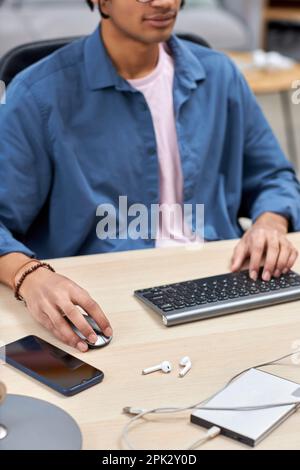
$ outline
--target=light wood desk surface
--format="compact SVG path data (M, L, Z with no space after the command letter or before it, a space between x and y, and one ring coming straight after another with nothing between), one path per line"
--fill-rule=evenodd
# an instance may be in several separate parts
M300 21L300 9L299 7L291 8L269 7L265 9L264 17L265 21L285 21L295 23L299 23Z
M297 63L289 69L285 70L259 70L251 67L247 68L253 61L251 53L243 52L230 52L228 55L236 62L238 66L245 66L241 70L253 92L257 95L264 94L276 94L282 92L293 91L292 86L293 82L300 80L300 64Z
M65 409L76 419L83 432L83 449L123 449L120 439L121 429L128 419L122 412L123 407L129 405L137 407L150 408L169 405L184 406L203 400L224 385L233 375L247 367L279 357L292 351L292 343L300 339L300 301L253 311L167 328L162 324L161 319L132 297L134 289L227 272L232 251L237 241L207 243L201 250L177 248L128 252L53 260L52 263L57 270L82 285L101 305L110 318L114 329L114 340L108 347L83 354L78 354L60 343L33 321L22 304L14 300L10 291L0 285L0 340L7 343L29 334L36 334L103 370L105 374L104 382L71 398L63 397L34 380L6 365L0 366L0 378L6 383L9 393L17 393L44 399ZM141 423L133 430L131 437L137 447L147 449L184 449L190 443L204 435L204 431L189 422L190 412L161 418L158 423L152 416L147 424ZM300 448L300 413L293 415L269 437L259 445L258 449L275 449ZM300 383L300 366L293 365L289 359L282 364L267 369ZM249 449L243 445L221 436L204 445L202 449ZM173 362L174 372L165 375L158 373L147 376L140 375L143 368L159 363L164 360ZM193 362L193 368L185 378L177 378L179 359L188 354ZM300 234L290 234L290 238L300 250ZM294 269L300 271L299 260Z

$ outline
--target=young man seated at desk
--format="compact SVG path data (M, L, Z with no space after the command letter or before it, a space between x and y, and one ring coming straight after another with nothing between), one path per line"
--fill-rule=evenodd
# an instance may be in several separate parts
M241 238L233 253L231 270L240 270L245 260L249 259L249 275L256 280L262 262L264 281L288 271L297 259L297 251L286 237L288 230L300 230L300 196L299 185L292 167L285 158L271 130L244 79L228 58L218 52L172 35L176 17L184 3L180 0L90 0L90 6L99 8L102 18L101 25L90 35L63 48L19 74L8 88L6 102L0 109L0 280L12 288L18 287L18 294L24 300L31 315L64 342L86 352L87 347L69 327L62 315L68 316L90 341L94 340L91 329L76 306L80 306L94 318L106 334L111 334L111 325L98 304L82 288L66 277L38 265L32 257L40 259L154 247L162 242L151 237L134 240L129 237L101 240L97 236L97 207L101 204L118 205L119 195L127 195L129 205L141 202L149 211L152 204L205 204L204 239L209 240ZM244 234L238 221L240 215L249 216L254 223ZM185 233L180 233L177 242L189 242Z

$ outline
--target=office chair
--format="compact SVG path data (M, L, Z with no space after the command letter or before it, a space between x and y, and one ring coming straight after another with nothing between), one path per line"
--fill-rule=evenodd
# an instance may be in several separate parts
M18 46L6 53L0 61L0 78L7 86L17 74L26 68L44 58L53 52L75 40L81 37L68 37L70 38L53 39L34 42ZM178 34L177 36L182 39L187 40L208 48L210 47L206 41L200 37L194 34Z

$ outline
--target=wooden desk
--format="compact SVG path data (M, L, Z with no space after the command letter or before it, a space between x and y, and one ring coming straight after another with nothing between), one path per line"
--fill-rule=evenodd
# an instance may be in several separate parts
M229 55L238 65L245 66L242 71L249 85L254 93L258 95L261 94L269 94L292 91L292 83L297 80L300 80L300 63L295 64L291 69L286 70L266 71L253 68L248 68L247 66L252 63L252 54L243 52L230 52Z
M230 52L228 55L240 66L245 77L252 91L257 95L268 94L279 94L280 96L287 140L289 156L296 169L299 170L298 151L297 147L296 134L291 107L292 105L291 92L293 91L292 84L296 81L300 79L300 63L296 63L291 69L271 71L258 70L249 66L252 62L251 53L243 52Z
M299 23L300 21L300 8L298 7L292 8L272 7L268 7L265 9L264 16L264 21L267 23L271 21L286 21L294 23Z
M247 367L276 358L292 351L292 343L300 338L300 301L170 328L164 327L159 318L135 299L132 294L134 289L176 281L227 272L232 250L237 241L207 243L202 250L175 248L118 253L56 260L51 261L55 268L87 289L109 315L114 329L114 340L107 348L76 355L105 371L104 382L74 397L64 398L53 391L8 366L0 365L0 378L6 383L9 393L23 394L47 400L67 410L78 422L82 430L84 449L122 449L120 438L121 431L128 418L122 414L122 408L127 405L149 408L166 405L183 406L202 400L217 390L235 374ZM156 418L151 417L148 424L139 424L131 435L136 447L158 449L182 449L202 435L205 431L189 422L190 413L168 416L156 423ZM7 343L29 334L35 334L73 353L71 349L62 345L32 320L23 305L14 300L9 290L0 286L0 322L1 340ZM300 448L300 412L291 417L257 448L262 449L275 449ZM158 373L143 377L140 372L144 367L153 365L163 360L171 360L175 369L169 376ZM300 368L287 361L282 365L267 369L273 372L300 382ZM248 447L223 437L219 437L202 448L243 449ZM179 359L185 355L191 355L194 367L184 379L177 378ZM300 250L300 233L289 235ZM295 267L300 271L300 261Z

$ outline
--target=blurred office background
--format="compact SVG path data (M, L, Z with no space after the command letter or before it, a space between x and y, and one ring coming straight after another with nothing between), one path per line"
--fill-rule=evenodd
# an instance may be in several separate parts
M300 63L300 0L186 0L186 6L179 16L176 27L179 32L196 33L208 41L212 47L230 52L246 52L261 48L278 52ZM6 52L16 46L36 40L84 35L90 33L96 26L99 20L99 15L97 11L91 13L84 0L0 0L0 61ZM282 102L280 93L259 93L258 98L285 152L294 160L296 154L296 163L300 173L300 105L293 105L290 99L293 122L292 132L287 133L286 118L282 108ZM290 156L292 147L294 147L294 155ZM292 145L287 141L293 137ZM300 80L300 68L299 75L294 78Z

